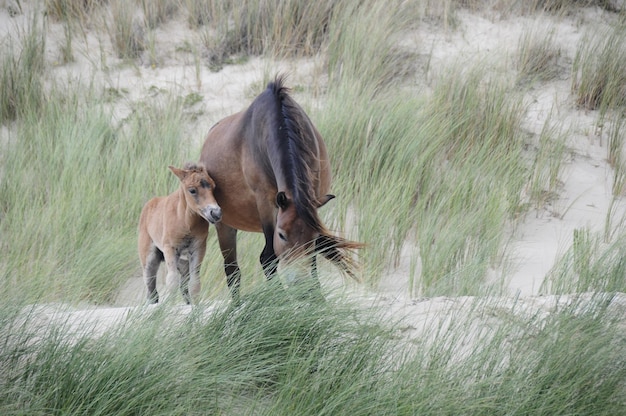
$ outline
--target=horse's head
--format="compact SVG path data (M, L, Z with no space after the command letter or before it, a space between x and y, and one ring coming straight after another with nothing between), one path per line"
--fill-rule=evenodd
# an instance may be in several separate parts
M316 213L312 213L311 217L308 220L300 215L296 206L292 198L285 192L281 191L276 194L276 203L278 211L273 241L274 252L277 256L287 260L311 254L315 248L315 242L320 235L321 227L318 221ZM317 202L315 208L319 208L335 197L333 195L327 195ZM316 221L312 221L311 218L315 219Z
M222 215L222 211L215 198L213 192L215 188L215 182L209 175L204 165L199 164L188 163L181 169L171 166L169 168L179 179L181 183L181 188L188 208L200 215L209 222L213 224L221 220Z

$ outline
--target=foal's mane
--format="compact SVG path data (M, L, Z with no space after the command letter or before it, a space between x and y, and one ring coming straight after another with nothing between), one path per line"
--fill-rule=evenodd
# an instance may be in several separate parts
M195 172L201 172L206 169L205 168L204 164L200 162L186 162L182 169Z
M292 195L298 216L304 220L309 226L320 232L326 231L317 213L317 208L319 204L314 186L315 180L312 167L310 163L318 158L317 151L317 139L310 121L302 109L289 94L290 89L284 86L284 76L278 75L273 82L268 84L267 89L271 91L276 101L280 114L278 114L278 130L270 133L270 140L276 140L275 147L280 154L282 173Z

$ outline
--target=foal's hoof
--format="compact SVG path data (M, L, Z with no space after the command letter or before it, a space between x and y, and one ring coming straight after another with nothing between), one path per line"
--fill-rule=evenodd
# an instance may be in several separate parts
M159 301L159 297L157 293L156 293L153 295L148 296L147 301L148 304L157 304Z

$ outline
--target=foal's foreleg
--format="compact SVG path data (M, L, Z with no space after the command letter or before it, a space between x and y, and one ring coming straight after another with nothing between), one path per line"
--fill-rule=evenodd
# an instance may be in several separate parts
M206 252L206 240L203 240L195 250L189 255L188 271L185 291L182 293L188 305L189 303L198 304L201 285L199 277L201 265Z
M168 246L164 248L163 252L167 268L166 284L167 292L167 297L175 293L180 285L180 275L178 269L178 262L179 260L174 247Z

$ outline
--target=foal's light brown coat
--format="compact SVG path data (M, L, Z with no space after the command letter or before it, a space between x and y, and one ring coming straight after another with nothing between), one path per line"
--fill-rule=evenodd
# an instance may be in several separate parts
M187 303L196 302L200 291L199 270L205 254L209 223L215 223L221 220L222 212L213 195L215 183L202 164L187 164L182 170L171 166L168 167L179 179L181 183L179 189L166 197L155 197L146 203L140 216L138 248L144 278L148 291L148 302L157 303L159 299L156 287L157 272L161 262L165 260L167 267L167 281L168 292L173 293L179 285L182 293Z

